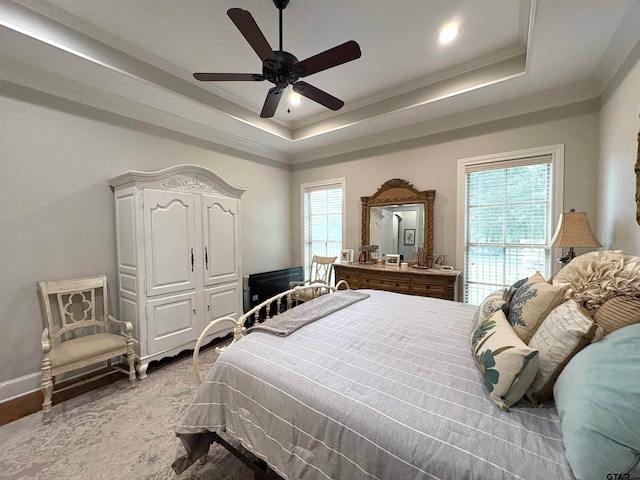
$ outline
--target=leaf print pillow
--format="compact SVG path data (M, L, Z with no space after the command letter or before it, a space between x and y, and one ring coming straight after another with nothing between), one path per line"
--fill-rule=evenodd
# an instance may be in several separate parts
M508 411L508 408L522 398L534 379L539 367L538 351L527 346L515 333L502 310L498 310L483 321L479 322L471 336L472 352L476 360L481 375L491 400L503 410Z
M505 316L508 312L508 291L504 288L493 292L483 299L482 303L478 307L474 315L471 325L471 333L473 334L478 324L482 322L492 314L499 309L503 309Z
M562 303L563 299L563 289L548 284L540 273L536 273L517 289L510 300L508 314L508 320L516 334L526 343L531 339L541 323L553 309Z

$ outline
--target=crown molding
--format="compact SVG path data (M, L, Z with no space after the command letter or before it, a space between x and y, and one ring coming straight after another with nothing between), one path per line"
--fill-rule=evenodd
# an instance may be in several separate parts
M187 72L49 3L30 0L0 3L0 24L81 59L137 81L196 102L232 119L227 125L230 130L235 120L292 144L415 107L507 79L524 72L526 49L520 42L473 60L404 84L383 94L373 95L354 103L349 109L338 114L328 113L313 117L291 129L290 122L284 122L280 119L261 119L256 111L262 107L239 101L234 97L224 97L212 92L216 87L212 85L204 86L184 79L192 76ZM530 23L521 20L520 38L529 36ZM529 18L533 11L536 0L529 0ZM511 70L504 73L505 65L510 65Z
M248 110L197 85L122 51L33 10L13 2L3 1L0 5L0 25L95 64L136 80L150 84L207 106L233 119L281 138L290 140L293 136L290 129L276 122L260 118L258 114Z
M398 144L447 132L537 112L587 101L597 101L599 94L599 89L596 83L592 81L587 81L533 94L473 109L423 122L409 127L399 128L382 133L359 138L352 141L345 142L292 155L291 160L294 170L309 168L320 165L333 158L337 159L342 156L352 154L359 151L369 151L370 155L373 150L394 144Z
M604 91L614 79L618 71L623 65L627 58L640 41L640 1L635 1L630 4L624 16L622 21L616 30L605 52L598 65L594 74L594 78L600 85L601 91Z
M129 99L94 87L49 73L30 66L9 60L0 57L0 79L21 86L44 92L51 95L144 122L221 145L289 165L290 156L284 152L227 132L196 121L191 117L174 113Z
M337 114L327 112L293 123L260 119L251 104L238 105L237 100L224 97L189 81L181 69L51 4L34 0L0 0L0 24L51 46L53 54L68 52L96 67L89 73L105 75L99 68L108 68L108 75L118 75L118 87L106 88L84 83L23 63L21 59L0 58L0 79L13 84L144 122L276 162L286 167L335 158L356 152L430 136L439 133L596 98L615 82L616 74L634 52L640 50L638 25L640 21L640 2L632 2L592 80L489 105L387 131L381 131L380 126L394 120L394 115L415 108L414 119L423 106L524 75L527 71L537 0L528 2L528 16L522 13L520 42L463 64L411 81L389 91L352 102ZM316 148L324 140L319 137L357 126L362 136ZM345 134L337 134L335 138L345 138ZM144 95L133 95L133 89Z
M473 70L469 70L456 76L448 78L417 88L405 93L331 117L328 121L294 129L294 141L301 141L349 127L376 120L407 110L419 107L441 100L511 79L526 73L524 66L526 62L526 54L522 54Z

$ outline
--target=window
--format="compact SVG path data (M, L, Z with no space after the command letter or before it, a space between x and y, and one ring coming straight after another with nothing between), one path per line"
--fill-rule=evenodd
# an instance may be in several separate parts
M303 209L303 257L305 278L308 278L311 260L314 255L325 256L339 256L343 244L344 206L344 197L345 178L302 185Z
M465 303L478 304L490 293L500 288L508 287L521 278L528 277L538 270L546 279L552 275L552 259L555 255L550 246L562 201L562 145L552 147L459 161L458 170L458 194L463 210L458 221L458 231L462 233L462 245L458 247L463 256L463 295Z

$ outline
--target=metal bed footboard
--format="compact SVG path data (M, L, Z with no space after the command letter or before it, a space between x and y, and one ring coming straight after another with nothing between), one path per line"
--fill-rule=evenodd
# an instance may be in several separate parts
M242 338L246 332L245 323L248 319L252 319L257 323L261 320L263 321L281 313L283 299L285 299L287 310L299 304L304 292L311 291L313 298L326 293L332 293L342 287L349 289L348 282L341 280L334 286L328 286L325 284L313 284L305 286L299 286L281 293L270 298L248 311L237 319L227 316L212 320L202 332L199 337L194 348L192 363L194 372L198 383L202 383L202 377L200 373L198 361L200 347L203 342L210 331L220 324L229 323L233 326L233 340L227 345L215 348L215 360L229 346ZM275 314L271 315L271 304L276 303ZM261 316L261 310L265 313L264 317Z

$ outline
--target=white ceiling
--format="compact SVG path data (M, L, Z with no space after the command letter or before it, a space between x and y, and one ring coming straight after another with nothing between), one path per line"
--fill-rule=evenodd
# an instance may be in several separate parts
M351 39L360 43L362 58L305 78L307 82L345 101L345 106L335 113L307 99L288 113L284 99L272 120L258 117L270 82L198 82L190 75L196 71L261 73L261 61L225 13L231 6L249 10L273 49L278 49L278 11L271 0L0 0L0 79L42 91L281 162L294 164L427 135L449 129L598 97L632 48L640 41L640 0L292 0L283 13L283 48L302 60ZM460 36L449 46L438 45L437 36L441 26L454 21L460 24Z

